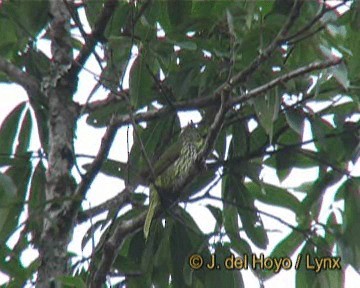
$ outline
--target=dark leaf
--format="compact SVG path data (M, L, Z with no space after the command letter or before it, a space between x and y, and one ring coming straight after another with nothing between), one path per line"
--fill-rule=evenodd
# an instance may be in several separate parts
M360 246L358 240L360 236L360 232L359 225L356 224L360 210L360 196L359 192L360 182L358 178L347 180L344 187L345 189L345 209L344 213L343 234L340 240L340 249L342 257L343 262L348 263L353 266L356 271L360 271Z
M154 90L155 85L151 73L153 72L148 68L154 66L154 59L149 55L149 51L144 48L141 48L138 53L137 57L134 62L130 70L129 87L130 97L130 101L134 109L142 108L145 105L150 104L151 100L153 100Z
M215 219L216 221L216 226L219 227L218 230L223 224L223 220L222 213L221 209L212 205L209 204L205 206L209 209L209 210Z
M22 122L21 125L18 138L18 144L15 150L15 154L20 154L27 152L28 150L32 132L32 119L31 115L30 110L27 110Z
M15 143L15 137L18 129L21 116L26 105L26 103L22 102L13 109L4 120L1 125L0 130L0 142L1 152L6 154L10 156L12 153L14 147L13 147Z
M214 270L210 270L206 271L206 276L205 287L235 287L245 287L243 281L242 276L239 270L235 269L233 270L229 269L225 269L224 264L227 258L230 257L231 253L230 249L219 244L215 250L216 260L217 266L214 267Z
M171 0L167 2L168 17L172 26L172 29L176 30L183 26L185 20L191 15L192 1Z
M31 166L27 159L22 160L22 165L18 164L8 169L5 173L7 176L11 177L12 181L16 185L17 191L16 195L12 195L11 199L3 199L5 204L7 200L11 201L6 203L5 209L8 211L5 219L1 217L2 221L2 228L0 231L0 242L4 243L15 231L17 227L20 214L23 209L23 205L31 177Z
M263 202L267 204L283 207L288 209L296 213L300 212L301 204L299 200L291 193L285 189L268 184L264 183L260 185L253 183L246 183L245 185L250 193L258 200Z
M1 199L0 218L0 227L2 230L4 225L8 219L10 212L12 209L12 205L14 205L14 202L17 196L17 188L10 177L1 173L0 174L0 195Z
M43 213L46 200L45 191L46 178L45 173L45 168L42 162L43 161L39 161L33 173L29 194L29 206L28 210L29 214L28 225L29 230L32 234L32 240L35 244L35 245L39 243L40 238L43 227L43 219L44 215Z

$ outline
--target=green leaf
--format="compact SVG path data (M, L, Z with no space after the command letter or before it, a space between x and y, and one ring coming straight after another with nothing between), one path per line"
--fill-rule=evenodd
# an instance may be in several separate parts
M166 97L161 96L161 103L168 104L169 101L173 101L173 96L178 100L192 99L198 95L199 91L200 81L203 74L200 74L200 69L203 64L203 60L199 57L203 53L200 51L191 51L182 49L178 53L179 65L176 65L169 74L164 81L164 85L171 87L174 92L165 98ZM204 73L207 72L206 68Z
M128 37L110 36L107 47L107 63L105 67L102 71L100 77L100 81L103 86L111 91L117 91L119 86L119 82L124 85L122 82L125 74L126 67L129 63L129 58L131 54L132 45L133 45L132 41ZM126 108L129 104L125 101L123 101L117 104L125 105L126 102ZM123 112L129 112L127 110ZM118 97L121 98L121 96Z
M15 185L10 177L1 173L0 174L0 201L1 205L0 210L0 229L1 231L4 227L4 226L10 215L10 212L13 208L12 207L17 196L17 189Z
M21 102L23 103L18 104L7 116L2 123L0 129L0 142L1 152L10 156L12 153L14 147L13 147L15 143L15 137L18 129L21 116L26 105L26 102Z
M318 236L316 236L311 239L311 244L309 240L300 253L297 257L297 259L300 259L299 265L296 273L296 287L307 287L311 288L322 287L331 287L335 288L343 286L343 278L344 272L335 268L329 262L331 256L329 247L326 246L327 242L324 242L324 239ZM320 261L326 261L327 268L323 267L325 266L319 267L322 269L317 271L315 270L319 268L316 264L315 260L324 259ZM315 251L314 242L316 245L316 249Z
M15 198L17 193L17 189L14 183L10 177L4 174L0 173L0 187L1 191L0 195L5 198L4 199L5 203L10 201L7 201ZM4 206L6 205L1 205Z
M306 259L302 259L301 263L298 270L296 272L296 287L304 287L309 288L322 287L316 285L317 279L316 275L318 275L313 271L311 270L306 268ZM303 255L311 258L312 259L317 256L312 245L307 243L301 251L301 255Z
M20 129L18 139L18 144L15 151L16 154L21 154L27 152L28 150L29 145L31 137L32 129L32 119L31 115L30 110L27 110L24 118L23 119Z
M187 287L183 274L183 269L184 265L187 265L188 257L193 252L192 248L191 239L183 225L181 225L178 223L174 223L170 237L170 245L171 261L172 281L173 287L180 288Z
M96 128L103 127L105 127L109 122L111 118L114 114L126 114L128 110L128 105L127 105L124 100L123 102L117 103L112 103L111 105L107 105L99 108L89 114L86 120L86 123Z
M182 42L176 41L168 40L168 42L174 45L176 45L180 47L181 49L185 49L188 50L193 51L197 50L197 46L195 42L189 41L180 41Z
M242 276L239 270L233 269L235 270L226 269L223 267L225 260L231 253L230 248L218 244L215 250L216 260L217 265L220 265L218 270L216 266L214 270L209 270L205 272L205 287L213 288L220 287L229 287L233 288L238 287L244 287Z
M289 174L293 168L303 168L301 169L307 168L318 167L319 163L318 159L319 155L315 152L309 151L304 149L303 150L296 147L294 148L284 149L277 152L276 154L265 160L264 164L270 167L275 168L280 181L283 181ZM288 159L281 159L286 158Z
M353 30L358 32L359 30L360 32L360 5L358 1L353 1L352 4L350 12L352 12L351 23L351 25L350 25Z
M23 204L25 200L28 185L31 178L31 166L29 160L29 156L22 158L22 161L13 166L6 170L5 174L11 178L17 189L16 195L12 195L12 199L3 199L6 212L6 218L1 217L2 227L0 230L0 243L6 242L9 237L14 233L17 227L20 214L23 209ZM5 201L10 200L7 202Z
M105 174L105 175L122 179L126 179L127 173L127 164L116 160L106 159L101 167L100 171ZM89 168L91 164L86 164L82 166L85 170Z
M266 148L268 144L268 138L266 132L263 127L259 125L259 126L250 133L250 145L249 143L250 150L249 152L251 153L265 151Z
M345 153L341 139L338 137L329 137L330 134L336 133L336 129L326 120L322 118L314 117L310 122L312 132L317 141L314 142L315 145L319 152L321 157L326 157L326 161L336 164L344 158Z
M235 206L230 204L234 203L235 205L235 201L234 201L229 189L228 178L230 176L225 176L223 181L222 182L222 198L224 201L224 206L222 211L223 215L224 227L227 234L232 241L240 241L240 234L239 236L240 230L238 221L238 217L237 210Z
M4 273L13 279L7 282L5 287L24 287L27 280L27 275L26 271L23 267L22 263L21 263L19 255L17 255L10 249L9 249L7 245L0 245L0 271Z
M251 182L245 184L246 187L253 196L258 200L270 205L280 206L281 207L286 208L294 212L294 213L298 213L301 208L301 202L295 196L285 189L269 184L263 183L260 185Z
M24 50L30 39L35 41L36 37L41 30L45 29L45 25L48 19L48 1L40 1L34 5L29 0L23 3L20 1L4 1L1 6L0 21L0 35L2 35L0 42L0 54L9 60L13 60L19 57L19 52Z
M135 110L145 105L150 104L154 94L153 87L153 79L151 75L152 71L149 71L149 67L153 67L154 59L149 58L148 51L143 48L139 48L138 55L133 64L130 70L129 86L130 98L130 102Z
M43 77L47 76L49 74L50 68L50 62L51 60L41 51L34 48L29 50L24 56L24 61L26 72L30 74L40 81L42 81ZM36 97L35 101L36 100L41 97Z
M149 7L144 11L144 16L149 24L155 28L157 23L160 23L161 27L166 31L170 31L171 27L170 21L168 17L167 6L167 1L153 1Z
M263 15L265 16L273 10L273 6L275 1L257 1L255 2L262 14Z
M327 59L332 60L335 58L334 54L332 53L331 48L325 46L321 44L320 46L319 44L319 48L321 52Z
M215 152L219 155L218 157L223 160L225 158L225 154L227 146L226 139L226 130L224 129L222 129L219 134L216 140L215 147Z
M86 16L88 22L92 30L93 29L95 28L95 22L98 18L103 8L103 6L105 2L105 0L99 0L95 1L91 1L90 5L84 5Z
M212 205L208 204L206 206L209 210L213 216L215 218L217 227L221 227L223 224L223 220L222 213L221 209Z
M28 210L29 216L28 221L28 225L29 230L32 234L32 240L35 244L35 245L39 243L40 238L43 227L43 222L44 216L43 212L46 199L45 192L46 179L45 172L45 168L42 162L43 161L39 161L33 173L29 194L29 206Z
M232 203L234 203L239 215L245 231L247 235L252 241L256 245L260 248L265 249L268 243L268 239L267 234L265 230L260 216L257 212L254 203L254 198L244 185L233 175L224 179L225 183L224 189L225 189L227 196L231 195L231 198L224 198L225 201L230 201L227 199L232 199ZM225 219L225 225L226 223L226 217Z
M180 221L184 226L187 230L187 232L190 236L192 245L197 246L203 242L204 240L204 235L203 233L198 226L191 215L184 209L178 206L179 210L177 212L182 221ZM183 224L186 223L185 225Z
M284 181L290 174L292 170L293 166L294 159L295 154L289 153L290 151L283 150L275 154L276 166L276 173L278 177L280 182Z
M174 0L168 0L167 3L168 17L172 26L173 29L179 29L180 26L181 28L183 23L184 24L185 19L191 15L192 1Z
M154 256L148 255L148 262L153 263L154 266L152 274L153 276L153 280L156 285L161 285L158 287L165 287L169 282L171 262L169 255L170 255L170 244L169 239L172 228L167 225L163 233L158 238L154 239L149 239L154 241L153 245L158 244L158 246L152 249L157 251ZM149 271L148 267L145 271ZM147 242L147 249L149 245Z
M171 114L165 119L160 119L152 121L145 130L142 126L137 126L137 134L134 130L134 143L131 149L129 162L130 168L130 183L136 180L138 175L145 179L152 175L149 169L149 166L143 154L142 147L143 146L146 152L148 158L152 163L155 175L159 175L165 171L175 160L179 156L181 143L176 141L181 130L179 120L176 114Z
M343 144L343 148L345 151L345 160L347 161L351 160L354 164L356 163L360 156L360 147L359 143L360 131L360 125L359 123L357 124L353 122L345 122L343 126L343 130L341 134L340 135L340 140L341 138Z
M269 258L273 259L290 258L303 243L304 243L305 239L304 235L301 232L294 230L291 233L284 238L279 241L271 253L270 252ZM278 275L278 273L275 273L273 269L263 269L259 271L262 278L266 280L274 276ZM303 228L298 226L299 227L296 228L301 229ZM295 262L293 262L293 265L295 265ZM304 261L304 259L301 260Z
M95 236L94 236L96 232L100 232L97 230L106 224L105 223L108 221L102 219L92 223L92 224L87 230L82 239L81 244L81 250L83 251L86 245L92 240L95 242Z
M296 110L293 109L289 110L285 113L286 119L290 127L301 136L303 135L304 127L304 122L305 118L301 112L301 111Z
M277 244L273 250L270 255L270 257L289 257L295 253L295 252L300 246L304 241L305 239L304 235L300 232L295 230L293 230L288 236L283 239ZM302 229L300 226L296 228Z
M333 170L328 172L314 182L314 183L310 190L302 201L302 213L311 213L314 207L322 202L325 191L326 192L327 188L333 185L341 179L342 175L341 175L336 172L335 173ZM317 217L316 216L313 212L313 217Z
M202 171L190 182L192 183L187 184L183 191L182 195L181 195L180 199L184 199L186 201L191 196L192 196L197 193L203 189L204 189L214 181L216 177L216 173L215 173L214 169L208 169L203 171Z
M131 15L133 7L132 8L133 4L130 3L125 1L118 1L118 5L117 5L116 9L112 15L112 18L110 22L106 27L106 29L104 35L107 39L109 39L114 36L122 36L122 30L126 24L128 20L128 16ZM98 20L99 14L95 9L94 14L96 18L94 19ZM102 0L98 2L103 2ZM103 9L103 6L100 8ZM96 2L98 1L94 1L92 2Z
M17 196L17 189L15 185L10 177L1 173L0 174L0 198L1 202L0 213L0 230L4 229L4 226L10 216L10 213L12 209L12 205L14 205L15 200Z
M18 40L16 34L16 27L14 23L8 19L2 16L0 19L0 32L1 36L0 41L0 55L8 59L11 59L14 53L15 48Z
M280 99L281 97L277 89L276 89L263 96L255 98L253 104L259 120L263 128L264 128L270 139L270 143L272 142L273 134L273 123L277 120L280 106Z
M232 249L239 255L243 255L241 256L248 255L252 255L252 250L250 244L245 240L241 238L240 240L235 240L233 236L230 243Z
M249 149L248 136L249 138L249 132L245 122L237 122L232 125L232 138L230 143L229 152L229 157L241 157L245 156Z
M20 159L14 158L13 158L9 155L0 155L0 166L10 166L15 165L18 161Z
M360 232L359 225L357 225L358 217L360 210L360 196L359 194L360 180L358 177L353 179L349 179L344 183L345 193L345 209L344 213L343 234L340 240L340 252L342 256L342 260L347 263L353 266L356 271L360 271L360 245L358 240L360 236Z
M88 286L86 284L80 276L60 276L56 279L61 283L61 287L68 288L84 288Z
M223 213L224 225L225 230L230 239L235 242L240 241L240 230L238 222L238 216L236 207L228 205L225 205L223 209Z
M33 39L43 29L46 24L48 20L48 16L47 12L49 8L49 3L46 1L40 1L35 5L29 1L25 2L19 1L7 1L3 3L2 12L11 18L13 22L17 25L19 33L20 35L20 31L24 38L28 38L30 35Z
M350 86L350 82L348 78L348 71L345 63L343 62L341 62L341 63L331 68L331 72L333 75L333 76L342 87L346 90L348 90Z

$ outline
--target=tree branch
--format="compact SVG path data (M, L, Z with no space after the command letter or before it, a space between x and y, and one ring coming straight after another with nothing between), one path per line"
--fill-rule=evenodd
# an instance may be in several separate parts
M40 93L40 87L39 83L36 78L25 72L13 64L9 61L1 57L0 58L0 71L2 71L12 80L16 83L20 85L28 92L29 96L29 97Z
M237 97L229 99L228 105L234 105L243 103L254 97L256 97L266 92L279 84L284 83L292 79L317 70L326 68L337 65L342 62L342 59L334 59L321 62L315 62L280 76L263 85L253 89L246 93L244 93ZM150 111L134 114L134 121L137 123L149 121L163 117L167 115L175 109L178 111L186 111L205 107L216 104L217 102L212 95L199 98L183 101L173 103L171 108L165 107L155 111ZM124 125L131 124L131 120L129 115L114 115L114 121L119 127Z
M111 91L107 96L105 99L92 101L79 106L79 111L81 111L81 115L93 112L100 109L108 106L117 104L121 102L125 101L125 96L126 98L128 92L129 91L126 90L122 91Z
M300 9L303 3L303 0L296 0L290 13L289 17L287 21L280 31L271 44L266 47L260 54L259 56L254 59L248 67L238 73L230 79L228 83L225 83L218 88L214 94L214 97L219 97L216 95L220 95L224 89L229 90L234 86L242 83L257 70L260 65L270 58L273 53L276 49L284 40L290 29L294 24L299 15Z
M50 68L50 75L42 80L42 91L48 100L49 118L48 128L49 132L49 144L48 165L46 173L46 203L44 211L44 222L39 245L39 253L40 265L38 272L36 287L45 288L57 286L57 276L69 274L69 260L67 247L72 237L76 214L78 210L79 202L73 199L74 193L75 181L70 172L74 163L74 155L73 144L76 115L76 107L72 100L77 81L68 78L68 70L73 58L71 40L71 33L70 16L63 1L53 0L49 2L49 12L52 16L50 27L52 61ZM50 204L51 200L60 200L58 205ZM72 200L62 200L68 197Z
M107 25L116 9L119 2L118 0L107 0L104 5L104 7L98 19L95 24L95 27L91 34L87 38L85 44L82 48L78 56L73 62L72 67L70 70L70 74L73 78L77 76L85 63L91 54L94 50L98 42L103 38L103 34L105 31Z
M300 68L274 79L266 84L256 88L245 94L233 99L230 99L227 105L224 99L223 104L219 110L212 126L213 126L211 131L213 131L207 140L209 146L212 143L217 131L219 131L226 109L230 106L245 101L262 94L279 84L299 76L319 69L323 69L337 64L341 62L341 59L335 59L322 62L317 62ZM105 244L103 256L101 261L94 275L92 287L96 287L104 282L107 274L115 258L116 253L120 248L124 238L130 233L137 231L143 224L146 214L145 213L130 221L123 222L117 227L114 233ZM113 124L109 126L119 127L125 124L130 124L132 121L137 123L141 121L148 121L163 116L173 110L165 107L157 111L151 111L134 115L133 120L129 115L115 116L112 118ZM212 104L215 98L211 97L196 99L191 101L174 103L174 106L179 110L183 109L185 110L189 109L189 106L196 107L200 107ZM105 146L99 150L97 158L102 158L99 155L103 155L101 151L106 151ZM186 182L195 175L195 171L194 173L189 173L189 177L186 178ZM209 149L205 149L204 154L205 156L208 150ZM103 141L107 139L104 135Z
M85 42L85 45L87 45L88 38L89 38L87 33L85 31L81 22L80 18L76 5L73 3L69 3L68 0L63 0L72 18L72 19L79 30L81 35L83 38ZM99 55L97 54L95 50L93 50L94 55L102 71L103 69L101 62L101 59Z
M293 25L298 16L300 8L302 4L302 0L298 0L294 5L287 22L285 24L272 43L246 68L234 76L227 82L218 87L215 91L214 95L206 97L201 97L194 100L190 100L188 105L183 102L185 106L189 106L182 110L188 110L192 108L198 108L206 106L210 104L215 104L217 99L225 92L230 91L232 87L246 80L251 74L255 72L258 67L269 58L278 46L278 45L282 43L289 30ZM153 120L155 115L152 116L148 113L149 119L144 119L143 121ZM119 119L120 123L124 121L128 124L131 119L123 120ZM175 105L171 107L181 110L181 103L180 106ZM163 113L166 115L168 111L159 111L159 115ZM147 8L147 4L151 2L150 0L142 6ZM139 11L139 14L144 12ZM194 104L189 104L192 102Z
M132 17L131 21L128 22L122 33L123 34L127 35L131 35L132 38L133 36L133 31L132 31L135 27L136 24L140 18L144 13L149 6L153 0L148 0L142 4L138 13L133 17Z
M1 57L0 58L0 71L2 71L11 79L16 83L23 87L26 91L28 95L29 101L31 105L34 110L36 119L38 123L42 123L46 122L44 115L42 104L43 98L42 93L40 90L40 84L36 78L29 74L23 71L18 67L13 64L9 61ZM37 125L38 129L39 136L41 143L46 151L45 143L47 143L47 139L46 134L41 125Z
M229 105L241 104L266 92L273 88L279 84L286 82L290 80L299 76L304 75L313 71L323 69L340 64L343 61L339 58L334 59L321 62L314 62L306 66L304 66L278 77L265 84L254 89L237 97L232 98Z
M299 30L293 34L289 36L285 39L285 41L289 41L300 36L305 32L313 27L327 12L332 11L333 11L346 4L346 2L349 2L349 0L346 0L341 3L339 3L329 8L326 7L326 2L324 2L322 7L318 14L309 22L305 25ZM297 42L299 40L295 39L297 40L292 40Z
M138 216L128 220L119 223L114 232L112 236L105 242L104 247L102 253L102 257L98 266L95 272L96 273L92 273L92 280L89 288L96 288L101 287L105 283L106 277L121 247L124 242L124 239L137 231L142 228L146 217L147 211L145 211Z
M110 122L102 139L100 148L94 160L78 185L74 195L79 196L82 200L94 179L98 173L104 161L107 157L117 132L119 125L114 121L115 117L113 116L110 120Z
M304 228L303 228L301 224L297 226L295 226L282 219L282 218L272 214L256 208L243 205L239 205L238 203L230 201L228 201L220 197L214 196L209 194L209 193L202 196L200 196L204 199L208 199L215 200L222 202L222 203L237 207L237 208L251 212L258 213L264 216L266 216L272 219L277 221L287 227L298 233L302 234L305 240L310 243L322 250L326 252L331 254L331 250L330 249L326 249L326 247L319 245L314 241L313 240L311 236L316 235L312 230L313 225L310 222L308 227Z
M77 217L77 223L80 224L95 216L108 211L112 209L116 208L120 209L130 202L130 196L134 189L133 187L127 186L120 192L117 195L101 204L87 210L80 212L79 213Z

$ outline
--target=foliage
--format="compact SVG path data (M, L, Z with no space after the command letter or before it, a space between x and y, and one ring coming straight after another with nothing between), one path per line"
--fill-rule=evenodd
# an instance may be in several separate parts
M106 275L122 277L116 287L167 287L244 287L241 270L209 270L204 265L197 270L190 267L189 258L193 254L201 254L206 263L214 252L220 264L232 253L243 258L269 246L269 233L274 227L267 227L262 220L268 216L293 230L275 246L269 256L275 258L294 256L296 251L312 257L341 257L342 270L350 264L360 274L360 229L357 221L360 214L360 179L352 171L360 156L359 94L360 80L360 6L358 1L344 1L333 7L318 1L277 0L273 1L128 1L88 1L64 2L72 19L71 47L76 53L70 68L55 69L56 61L45 55L38 43L47 38L62 49L50 27L52 8L47 1L0 1L0 81L21 84L28 91L29 101L21 103L8 113L0 128L0 271L8 276L7 287L19 287L31 282L41 267L41 255L28 266L22 264L21 257L26 248L43 249L44 225L51 207L65 207L69 228L90 221L91 227L85 235L76 235L69 229L69 239L83 237L83 247L92 240L96 246L89 259L74 263L65 275L55 278L65 287L83 287L105 283ZM91 53L101 68L94 91L102 85L108 93L105 100L92 100L90 95L86 103L75 103L70 95L63 96L76 107L76 121L85 115L89 126L106 130L98 154L80 169L82 176L75 184L68 177L73 194L58 198L49 198L48 187L51 171L48 158L52 155L69 161L69 173L78 156L67 152L53 153L52 118L51 98L47 97L46 87L69 82L76 88L79 73L90 73L85 65ZM179 112L197 110L203 118L197 125L208 145L198 155L200 165L181 188L183 197L177 201L188 203L216 200L206 206L217 224L211 233L203 232L184 205L174 203L160 215L166 222L155 221L149 239L145 240L142 228L147 207L147 196L135 189L140 185L148 187L163 170L162 155L178 138L181 130ZM88 210L82 210L81 205L92 182L99 173L123 180L125 189L112 199ZM317 272L306 270L304 259L296 273L296 287L342 287L345 274L340 270ZM262 177L263 170L273 167L280 182L285 181L294 169L317 168L317 180L290 189L267 183ZM134 132L122 144L132 143L127 162L107 158L109 152L118 129L131 125ZM332 186L337 188L331 209L327 210L326 221L320 220L320 212L324 213L324 201ZM288 209L296 219L296 226L275 215L277 207ZM261 283L276 274L273 269L258 269L253 271ZM38 137L41 144L38 151L30 151L30 137ZM263 211L258 208L260 202L271 205L275 210ZM86 34L83 28L84 22L89 24L93 34ZM216 196L214 183L220 183L221 193ZM304 141L308 125L312 139ZM25 211L28 218L22 223L19 216ZM106 219L94 217L104 212L108 212Z

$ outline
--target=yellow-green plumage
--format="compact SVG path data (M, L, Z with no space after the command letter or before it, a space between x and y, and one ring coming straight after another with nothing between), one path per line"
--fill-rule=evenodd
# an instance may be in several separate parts
M148 214L147 214L144 226L144 231L145 239L147 239L150 231L151 222L155 214L161 205L161 199L159 194L155 187L156 187L163 192L172 193L172 187L176 186L177 183L181 183L188 174L202 145L202 137L193 124L191 124L185 128L180 135L179 155L173 163L161 174L155 179L155 185L150 185L150 200ZM169 195L169 198L176 198L177 195Z

